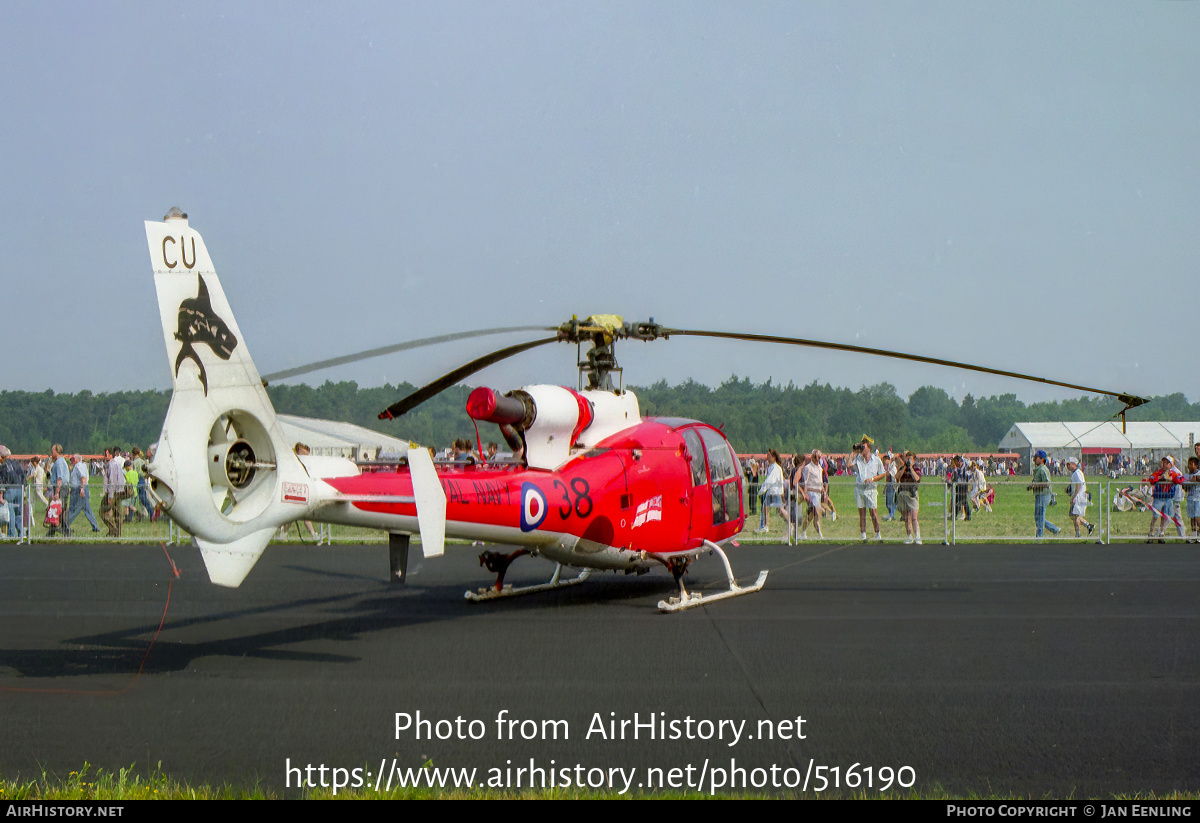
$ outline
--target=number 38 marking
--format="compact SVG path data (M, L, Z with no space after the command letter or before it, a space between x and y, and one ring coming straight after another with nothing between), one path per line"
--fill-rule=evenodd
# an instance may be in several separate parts
M561 492L563 505L559 506L558 511L561 518L566 519L573 514L581 519L589 516L594 508L589 495L590 489L588 482L583 477L577 477L570 480L570 488L560 480L555 480L553 486ZM573 503L571 497L573 493L574 499Z

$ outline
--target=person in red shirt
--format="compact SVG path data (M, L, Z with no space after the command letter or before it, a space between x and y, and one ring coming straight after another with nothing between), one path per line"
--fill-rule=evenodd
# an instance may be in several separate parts
M1176 487L1182 485L1184 477L1174 466L1174 459L1169 456L1163 456L1160 470L1148 478L1144 478L1144 482L1153 484L1153 504L1151 510L1152 517L1147 542L1151 542L1156 539L1160 543L1165 542L1163 538L1168 520L1174 523L1179 537L1184 537L1182 523L1175 515L1175 505Z

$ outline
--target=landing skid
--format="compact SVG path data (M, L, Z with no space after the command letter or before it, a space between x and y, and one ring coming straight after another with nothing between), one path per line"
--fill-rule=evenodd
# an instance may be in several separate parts
M672 569L680 589L680 595L659 602L658 607L661 612L677 612L716 601L759 591L764 585L768 575L768 570L761 570L757 580L753 585L745 587L738 586L727 557L719 546L709 541L705 541L706 546L720 555L726 570L730 588L726 591L707 595L687 592L682 581L682 573L686 569L686 565Z
M469 591L465 593L465 599L474 602L479 602L534 593L572 586L585 581L591 574L591 570L585 569L576 577L565 580L561 579L562 564L558 564L550 581L544 584L520 587L505 585L498 589L494 587L481 588L476 591Z

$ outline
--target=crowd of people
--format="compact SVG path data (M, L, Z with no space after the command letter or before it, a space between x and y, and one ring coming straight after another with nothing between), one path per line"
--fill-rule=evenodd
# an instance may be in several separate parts
M1173 526L1177 537L1192 543L1200 543L1200 442L1193 445L1195 454L1186 460L1186 473L1178 470L1174 456L1165 455L1159 459L1159 468L1150 476L1141 478L1143 486L1136 490L1131 486L1116 491L1113 503L1115 509L1126 511L1138 509L1150 512L1151 518L1146 543L1164 543L1167 526ZM1057 535L1061 530L1046 518L1046 508L1055 502L1049 484L1052 461L1040 449L1033 458L1036 466L1030 488L1035 494L1035 522L1039 538L1045 530ZM1072 475L1067 489L1071 504L1070 512L1078 537L1082 526L1091 534L1094 526L1085 519L1086 506L1090 500L1083 471L1077 458L1068 457L1060 461ZM1143 454L1135 461L1128 456L1098 460L1098 467L1103 474L1113 479L1124 475L1132 466L1141 476L1149 469L1148 459Z
M1142 454L1135 456L1128 454L1103 454L1087 455L1074 461L1075 469L1070 468L1071 459L1047 456L1045 463L1051 476L1064 476L1072 474L1076 469L1088 474L1095 474L1114 479L1130 475L1144 476L1153 471L1160 461L1155 459L1151 454Z
M822 519L838 520L838 511L829 492L830 476L853 476L861 540L868 540L867 518L875 540L881 540L878 489L883 484L886 521L903 521L907 543L921 543L919 490L922 478L937 477L946 484L953 517L965 521L982 511L992 513L996 492L986 478L1018 475L1022 469L1019 459L990 456L974 458L962 455L918 457L911 452L876 454L873 440L865 434L848 455L825 455L819 450L786 458L770 448L765 459L745 458L742 465L748 488L748 514L759 514L758 534L767 532L772 509L799 539L823 538ZM33 498L40 500L47 536L70 536L81 513L95 534L101 530L92 506L93 483L101 485L100 517L110 537L120 537L123 523L160 517L149 495L147 467L153 455L153 445L144 454L138 449L107 448L103 456L66 455L61 445L54 445L48 458L14 459L8 449L0 445L0 533L21 542L31 535L34 522ZM1144 487L1119 490L1113 503L1118 509L1141 508L1152 513L1146 542L1163 542L1168 525L1190 543L1200 543L1200 442L1182 472L1171 455L1160 458L1158 470L1142 479ZM1066 494L1075 537L1091 536L1096 526L1086 518L1091 499L1083 466L1074 455L1058 460L1038 449L1027 491L1033 492L1035 538L1062 533L1048 517L1048 510L1058 502L1051 485L1051 477L1069 475ZM481 456L470 439L462 438L438 458L449 463L511 462L515 456L490 441ZM1150 469L1146 456L1100 455L1094 466L1103 475L1115 479L1135 469L1140 476Z
M799 520L797 531L801 539L807 539L808 528L813 524L818 537L824 537L819 522L823 515L837 521L837 512L828 492L829 476L853 476L855 480L855 502L859 512L860 538L867 540L866 521L870 515L874 539L881 539L878 511L878 485L882 482L884 490L885 521L901 520L905 524L906 543L921 543L919 519L919 484L924 476L942 477L951 487L955 515L961 520L970 520L974 511L992 512L996 491L987 482L987 476L1014 476L1020 469L1019 461L1012 458L980 457L972 459L962 455L917 457L913 452L873 454L874 441L866 434L847 456L826 456L816 449L810 454L783 459L772 449L765 460L746 459L743 467L749 490L749 511L752 515L761 507L758 533L768 530L770 508L778 508L788 525ZM791 514L785 511L782 500L786 496L792 499ZM813 501L813 495L820 494L820 508Z
M1020 458L1016 456L1000 457L993 455L973 457L962 455L947 455L914 456L914 464L921 472L923 476L946 476L952 467L955 457L960 457L980 469L985 476L1016 476L1023 473L1023 468ZM852 452L848 455L822 455L830 476L850 475L851 471L850 464L854 456ZM747 472L746 476L749 481L753 469L755 479L765 473L767 460L763 458L748 457L743 462ZM896 455L890 450L884 454L890 459L895 459Z
M943 481L952 518L967 522L980 512L992 513L997 493L987 478L1023 474L1019 459L955 455L918 458L910 452L874 454L872 439L865 435L847 456L825 456L818 450L786 459L770 449L765 459L752 457L742 460L748 491L748 514L759 513L757 533L766 533L771 511L777 509L789 532L807 540L810 529L823 538L820 522L824 516L836 521L837 512L829 493L829 476L853 476L861 539L868 540L867 517L871 522L874 539L881 540L878 493L879 483L884 485L885 521L903 519L907 542L920 543L919 492L921 478L936 477ZM1144 491L1122 490L1118 508L1135 505L1151 512L1152 518L1146 542L1164 542L1164 530L1172 524L1178 537L1200 544L1200 444L1194 445L1196 456L1188 459L1186 472L1178 470L1174 457L1162 457L1159 470L1144 479ZM1049 519L1048 510L1058 502L1050 481L1053 476L1069 476L1065 491L1068 515L1076 538L1090 538L1097 525L1086 516L1092 499L1080 457L1050 458L1043 449L1034 453L1031 481L1026 488L1033 493L1034 536L1057 535L1063 531ZM1094 465L1098 472L1113 479L1133 468L1143 474L1149 468L1145 457L1101 455Z
M761 512L757 533L768 532L770 511L776 508L786 524L789 536L794 530L800 540L808 539L810 527L818 539L824 537L820 520L827 517L836 522L838 513L829 491L830 475L852 474L855 479L855 504L858 511L861 540L867 540L866 522L869 514L875 540L882 540L878 510L878 486L882 481L885 491L886 521L897 520L897 514L904 523L907 543L922 543L919 516L919 485L924 472L919 459L910 450L898 455L890 451L881 457L873 453L874 440L865 434L861 442L854 445L849 458L826 456L819 449L785 460L773 449L768 450L765 466L753 459L746 461L743 468L749 487L749 513ZM785 507L785 497L791 504Z
M147 518L154 521L160 514L149 496L147 467L153 455L153 446L144 455L138 446L126 451L116 446L106 449L103 456L84 457L81 453L66 455L61 445L55 444L45 460L36 454L25 461L15 459L6 447L0 445L0 486L4 489L3 504L0 508L0 530L20 543L32 536L35 520L34 500L41 502L43 524L49 537L70 536L76 520L82 514L94 533L99 533L102 521L109 537L120 537L123 524ZM95 483L101 486L100 522L93 510L92 493Z
M1200 442L1194 445L1195 455L1188 459L1185 473L1179 471L1172 456L1163 456L1160 461L1160 467L1153 475L1143 480L1152 487L1151 520L1146 542L1163 543L1168 522L1174 526L1177 536L1181 538L1185 537L1183 520L1184 516L1183 504L1186 503L1187 539L1190 543L1200 542Z

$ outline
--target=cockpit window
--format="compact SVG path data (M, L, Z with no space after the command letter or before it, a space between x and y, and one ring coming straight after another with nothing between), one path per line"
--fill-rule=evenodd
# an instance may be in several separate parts
M709 465L710 479L714 483L736 476L737 472L736 465L731 456L731 452L726 440L719 432L708 428L700 428L700 433L706 447Z
M684 429L683 434L689 457L693 486L703 485L706 481L705 472L704 449L700 438L695 429Z
M718 525L741 517L740 485L738 481L740 477L739 464L731 446L719 432L710 428L697 428L704 443L712 492L713 524Z
M725 507L726 520L734 520L741 516L741 497L739 484L735 481L723 485L723 492Z

